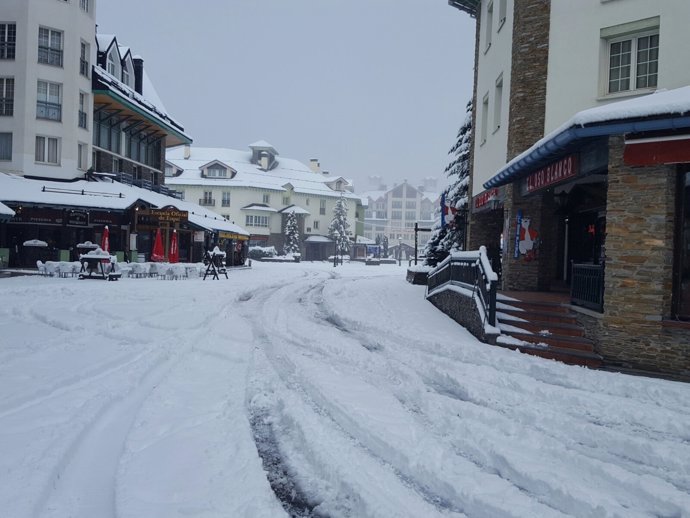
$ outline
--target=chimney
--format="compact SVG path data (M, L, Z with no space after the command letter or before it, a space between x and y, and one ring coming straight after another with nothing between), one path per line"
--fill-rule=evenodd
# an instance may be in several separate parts
M183 156L185 160L189 159L191 155L191 148L189 144L185 144L184 147L184 152Z
M309 168L310 168L312 172L319 174L321 172L320 168L320 164L317 158L312 158L311 160L310 158Z
M143 94L143 69L144 63L143 59L139 56L135 56L132 61L133 61L134 75L134 88L137 93Z
M323 176L328 176L330 174L329 171L325 171L325 170L322 172Z

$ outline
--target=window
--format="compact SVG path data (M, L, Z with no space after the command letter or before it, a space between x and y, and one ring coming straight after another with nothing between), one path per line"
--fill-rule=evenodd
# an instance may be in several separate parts
M493 2L490 2L487 7L487 13L485 25L485 52L489 50L492 41L493 21Z
M214 200L212 195L212 191L204 191L202 200L200 198L199 204L203 206L215 206L215 200Z
M270 195L268 194L263 194L262 201L265 204L269 204L270 202Z
M319 228L319 222L320 221L317 220L313 221L313 226L314 230L318 230Z
M14 96L14 78L0 78L0 116L13 116Z
M246 226L265 227L269 227L269 220L268 216L264 216L246 215Z
M40 27L39 32L38 61L40 63L63 67L63 35L61 31Z
M89 0L80 0L80 9L87 13L89 12Z
M111 52L108 56L107 61L107 71L112 75L117 77L117 68L116 59L115 61L114 53Z
M503 82L503 74L501 74L496 81L494 101L493 126L493 130L494 132L500 129L502 113Z
M416 205L416 201L406 201L405 204L405 208L408 209L416 209L417 203Z
M499 0L499 13L498 11L499 17L498 30L500 31L506 20L507 12L507 0Z
M122 67L122 76L121 80L125 85L130 86L130 75L127 66Z
M87 129L87 118L88 98L88 94L81 92L79 94L79 103L78 120L78 124L80 128Z
M283 196L282 203L283 201L283 205L290 205L290 197L288 196Z
M61 121L61 86L60 84L39 80L37 90L37 118Z
M402 200L393 200L392 203L392 208L397 209L401 209L402 207Z
M12 23L0 23L0 59L11 60L15 60L16 40L16 24Z
M308 198L306 198L306 205L309 206L310 204L310 199Z
M0 160L7 161L12 160L12 133L0 133Z
M207 170L207 177L214 177L218 178L227 177L227 169L224 167L217 165L213 165L215 166L210 166Z
M320 200L320 205L319 214L321 215L325 215L326 213L326 201L324 200Z
M89 64L90 50L90 46L86 43L82 41L80 45L80 74L85 77L89 78L89 72L90 68Z
M88 151L88 145L84 143L78 143L78 153L77 158L78 162L77 165L78 169L82 170L86 170L88 167L87 161Z
M59 165L59 141L57 138L41 136L36 136L35 155L35 161L39 163L43 163L55 165Z
M489 94L487 93L483 98L482 104L481 121L481 144L485 143L487 139L488 116L489 106Z
M223 191L225 192L222 192L222 206L225 207L230 207L231 203L231 192L227 191Z
M397 220L401 220L402 218L402 211L398 210L393 210L392 213L392 219Z
M613 94L641 89L653 89L657 87L658 77L659 51L659 16L617 26L600 29L601 36L605 49L605 63L606 77L602 89L604 94Z

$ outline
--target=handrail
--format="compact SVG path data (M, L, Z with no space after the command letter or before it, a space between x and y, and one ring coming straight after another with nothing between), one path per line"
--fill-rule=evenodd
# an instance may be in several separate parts
M485 247L481 246L478 250L452 253L436 266L428 275L428 293L447 284L463 286L470 289L479 296L486 319L489 325L496 326L496 301L498 277L492 268Z

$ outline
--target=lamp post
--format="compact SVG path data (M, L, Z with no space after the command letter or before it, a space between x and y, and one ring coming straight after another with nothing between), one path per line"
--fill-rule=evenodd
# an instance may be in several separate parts
M334 262L333 266L336 267L337 267L337 259L338 245L337 240L334 240L335 247L334 248Z
M402 240L401 236L399 236L398 241L399 241L398 252L398 260L399 266L401 266L402 250Z

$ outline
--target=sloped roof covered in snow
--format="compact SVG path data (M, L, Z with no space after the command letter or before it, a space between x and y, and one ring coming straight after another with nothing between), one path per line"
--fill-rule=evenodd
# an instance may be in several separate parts
M60 182L28 179L15 175L0 172L0 201L26 204L77 207L123 211L133 206L138 201L142 201L156 208L172 207L189 213L189 221L199 226L212 230L220 230L245 235L251 235L245 229L222 218L218 214L198 205L145 189L108 180L95 182L80 180L72 182Z
M15 212L11 209L2 203L0 203L0 219L6 219L11 217L15 215Z
M587 109L577 113L558 128L548 134L528 149L511 160L483 185L486 189L510 183L567 151L579 142L585 139L636 132L690 129L690 85L681 88L670 90L660 90L655 93L636 98Z
M183 171L179 176L166 178L166 184L174 186L188 185L234 187L248 187L285 192L291 187L297 193L328 197L343 197L353 200L360 200L360 196L347 191L342 192L331 189L328 185L332 178L312 171L309 167L297 160L283 157L276 157L276 166L268 171L262 170L258 164L252 163L252 152L221 148L212 148L190 147L190 157L185 159L185 148L181 146L166 151L166 161ZM203 166L215 160L225 163L238 173L232 178L205 178L200 174Z

